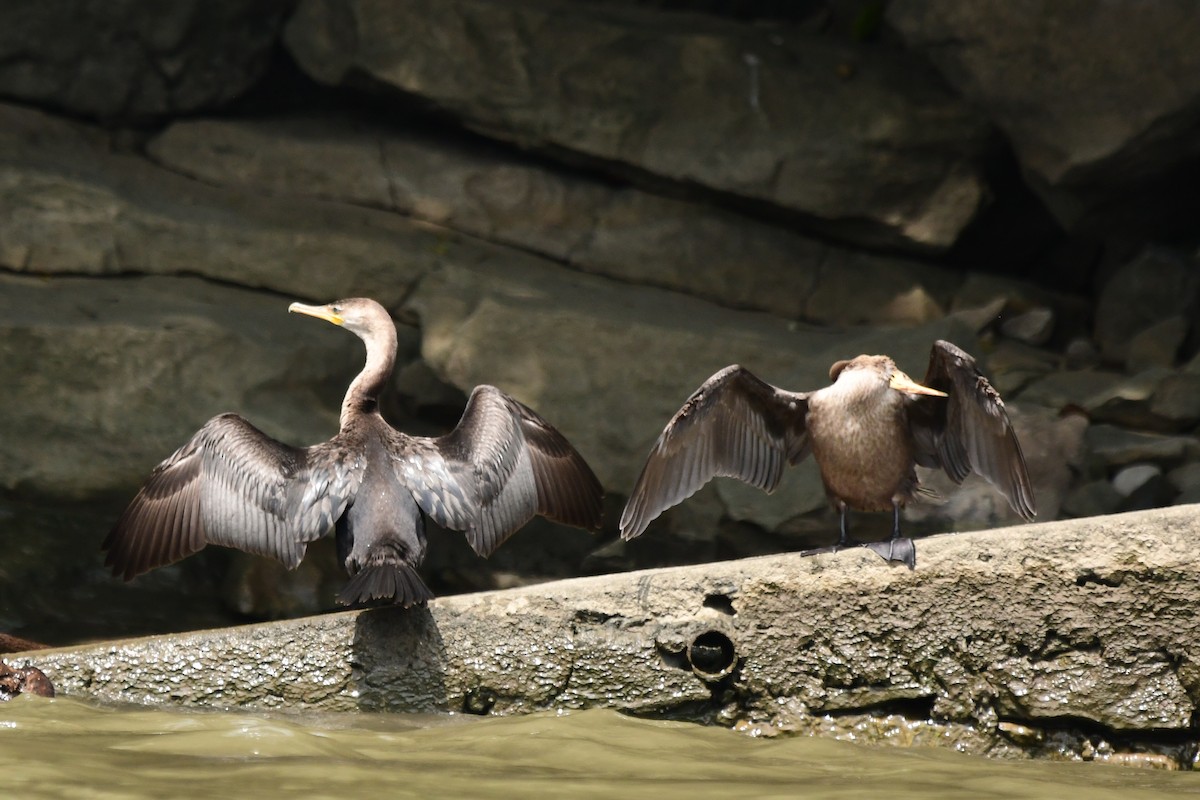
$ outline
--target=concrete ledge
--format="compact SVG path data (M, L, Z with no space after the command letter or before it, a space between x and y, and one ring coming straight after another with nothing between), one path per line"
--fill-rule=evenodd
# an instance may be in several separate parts
M384 609L27 653L9 660L42 668L61 692L117 701L222 707L354 709L509 713L600 706L776 730L863 729L863 720L902 720L906 741L945 741L973 750L1031 752L1050 747L1046 734L1074 730L1071 746L1082 751L1099 736L1182 759L1194 744L1193 716L1200 693L1200 615L1200 506L1181 507L934 537L919 541L916 572L888 565L866 550L811 556L787 555L569 580L518 589L443 598L415 611Z

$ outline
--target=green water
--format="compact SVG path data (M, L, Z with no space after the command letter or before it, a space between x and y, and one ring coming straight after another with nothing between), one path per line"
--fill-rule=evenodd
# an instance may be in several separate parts
M489 719L371 714L270 714L103 707L70 698L20 698L0 706L0 798L292 797L297 798L623 798L863 798L1064 798L1081 793L1090 799L1200 795L1200 775L1091 764L987 760L938 749L869 748L845 742L810 738L757 739L724 729L628 718L608 710Z

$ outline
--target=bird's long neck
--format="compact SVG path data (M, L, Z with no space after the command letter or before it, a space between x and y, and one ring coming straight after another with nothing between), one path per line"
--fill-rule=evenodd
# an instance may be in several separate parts
M392 375L397 347L397 336L394 324L388 319L385 324L374 325L369 332L360 335L366 347L366 361L364 367L348 387L341 408L340 424L344 430L356 415L378 411L378 396Z

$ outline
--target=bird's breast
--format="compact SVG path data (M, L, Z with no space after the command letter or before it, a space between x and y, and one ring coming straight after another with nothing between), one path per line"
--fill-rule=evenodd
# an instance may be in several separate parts
M810 409L807 421L808 434L813 454L828 493L853 508L870 511L891 509L894 496L906 494L913 470L913 459L911 439L903 409L891 404L834 402L810 399Z

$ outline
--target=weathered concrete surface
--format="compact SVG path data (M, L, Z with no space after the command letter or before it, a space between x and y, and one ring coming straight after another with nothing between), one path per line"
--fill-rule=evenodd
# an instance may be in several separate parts
M1200 586L1200 507L1182 507L923 539L916 572L890 567L866 550L811 556L789 555L569 580L518 589L437 599L426 609L353 612L254 626L41 651L10 658L10 664L41 667L61 692L117 701L223 707L357 709L510 713L595 706L812 731L821 715L913 715L971 732L974 742L1006 742L1005 749L1037 750L1011 742L1016 725L1030 729L1029 742L1048 740L1036 733L1073 727L1142 743L1195 738L1192 720L1200 694L1200 622L1192 608Z

